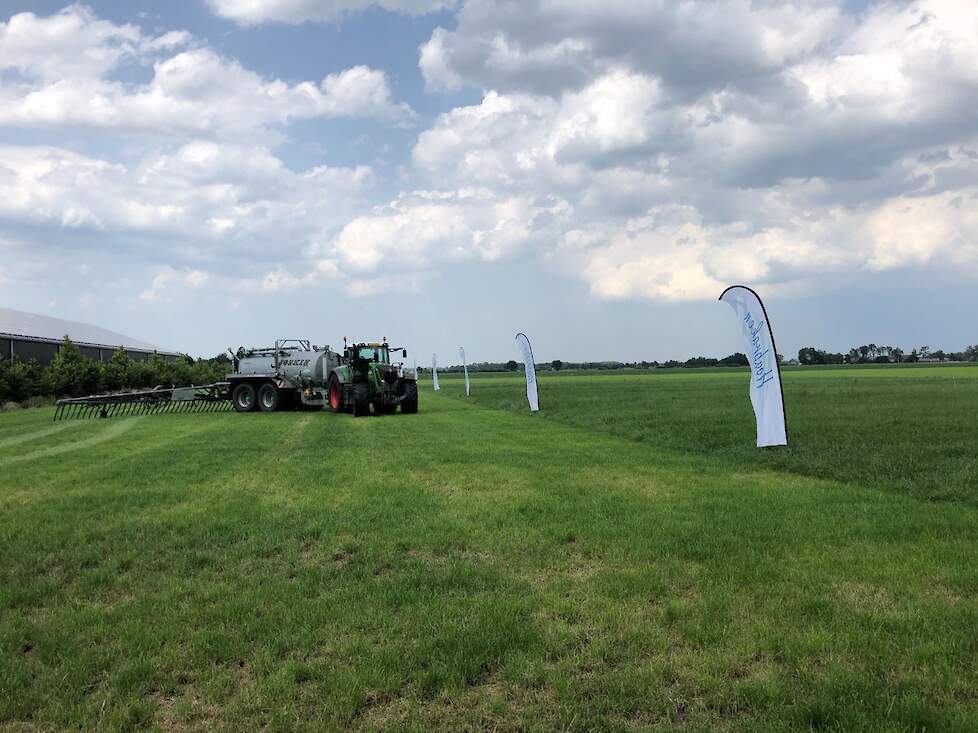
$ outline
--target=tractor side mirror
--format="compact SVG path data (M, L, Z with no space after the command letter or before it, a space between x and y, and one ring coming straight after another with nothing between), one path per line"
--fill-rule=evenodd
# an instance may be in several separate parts
M407 358L407 351L406 349L402 349L402 358Z

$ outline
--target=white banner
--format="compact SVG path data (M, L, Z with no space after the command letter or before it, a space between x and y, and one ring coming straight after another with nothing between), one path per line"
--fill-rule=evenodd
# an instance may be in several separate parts
M530 407L531 412L539 411L539 404L534 361L532 350L527 336L523 332L516 334L516 343L522 357L525 369L527 397Z
M459 346L459 353L462 363L464 375L464 379L466 396L470 396L470 384L465 355L464 348Z
M751 367L750 397L756 417L757 435L757 446L762 447L787 444L787 431L780 372L773 334L764 306L756 292L744 286L733 286L724 290L719 299L732 307L740 323L747 357Z
M432 374L433 386L435 391L439 391L440 389L438 378L437 365L437 354L433 353L432 360Z

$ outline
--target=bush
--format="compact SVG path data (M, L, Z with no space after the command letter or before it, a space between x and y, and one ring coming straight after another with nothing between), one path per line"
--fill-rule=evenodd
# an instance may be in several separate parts
M58 397L76 397L105 392L146 389L159 385L176 386L211 383L222 380L227 372L227 359L202 359L194 360L188 357L168 362L155 353L148 361L133 361L120 346L109 362L104 363L85 357L66 336L50 366L42 367L35 359L23 363L16 357L9 359L0 358L0 405L10 402L39 405Z
M22 362L16 359L10 360L0 359L0 401L13 401L20 402L35 394L42 394L48 391L47 379L44 371L37 361L33 359L26 363Z

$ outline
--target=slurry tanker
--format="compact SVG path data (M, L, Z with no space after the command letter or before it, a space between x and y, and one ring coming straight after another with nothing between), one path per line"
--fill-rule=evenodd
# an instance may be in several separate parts
M172 388L159 387L147 391L64 399L57 401L55 418L94 417L165 412L206 412L233 409L241 414L256 411L271 412L288 407L317 410L327 406L332 412L351 413L356 416L391 414L400 407L402 414L418 413L418 395L416 374L391 361L391 352L399 351L402 358L407 358L407 350L390 348L385 337L381 342L348 343L344 337L344 350L340 352L310 344L309 340L297 339L277 340L274 346L231 351L233 370L224 381L208 385Z

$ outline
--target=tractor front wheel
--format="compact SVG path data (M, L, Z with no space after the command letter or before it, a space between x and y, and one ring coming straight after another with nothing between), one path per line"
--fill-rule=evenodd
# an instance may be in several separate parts
M370 415L370 409L369 388L367 384L353 384L353 413L354 417L361 417Z
M236 386L233 392L232 399L234 410L240 413L245 413L254 411L257 405L256 392L253 385L245 382Z
M409 382L404 385L404 395L401 403L401 410L402 414L416 414L418 410L418 392L416 382Z
M257 400L260 411L265 412L273 412L278 409L280 398L279 391L275 385L270 383L265 383L259 389L257 395Z

